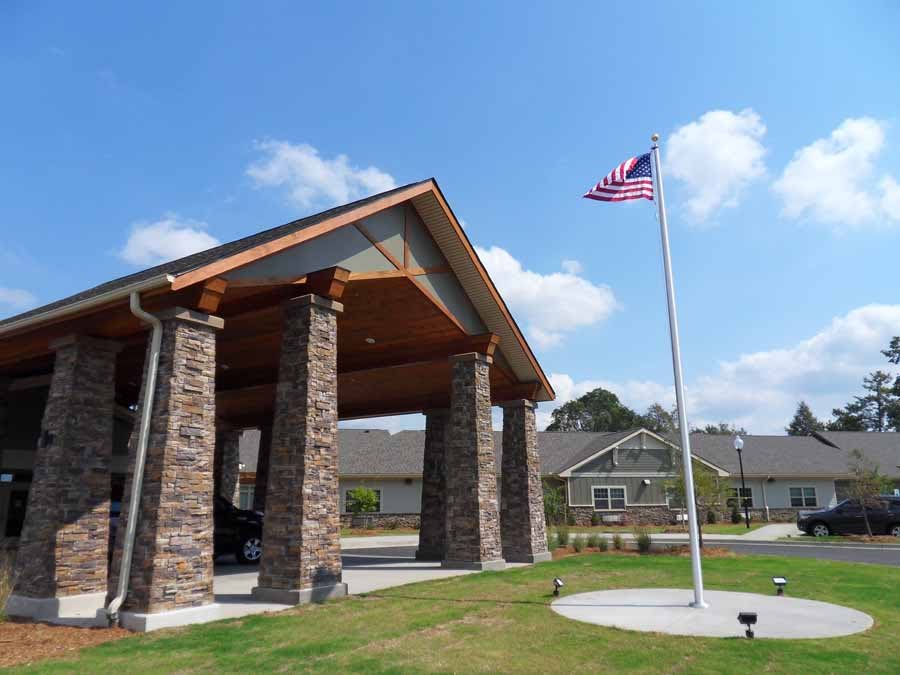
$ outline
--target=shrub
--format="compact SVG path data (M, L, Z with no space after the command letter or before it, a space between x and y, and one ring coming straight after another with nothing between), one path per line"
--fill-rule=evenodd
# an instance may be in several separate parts
M593 512L591 516L591 526L596 527L600 525L602 521L599 513Z
M379 501L379 495L373 490L364 486L360 486L347 492L347 505L352 513L355 515L374 512L378 509Z
M584 537L579 536L575 535L572 540L572 547L577 554L583 551L585 547L585 541Z
M552 551L558 548L559 542L558 537L556 532L552 530L547 532L547 546L549 551Z
M609 542L605 536L600 535L597 543L597 547L598 551L602 552L606 552L608 550Z
M384 527L388 530L395 530L399 528L399 522L395 519L388 521Z
M635 528L634 533L638 550L642 554L649 553L651 546L652 540L651 536L647 530L642 528Z
M601 535L597 533L591 533L587 539L587 547L595 549L599 548L601 539L605 540L605 538Z
M558 525L563 521L566 505L563 486L555 486L551 483L546 481L543 484L543 497L545 514L545 518L547 525Z
M14 554L7 550L0 550L0 621L5 615L5 606L10 594L12 593L13 585Z
M559 527L556 532L558 542L558 546L565 548L569 546L571 540L570 533L567 527Z
M718 517L714 510L710 509L707 513L707 523L713 525L717 523Z
M624 550L624 541L620 533L615 533L612 538L613 548L616 550Z
M735 500L732 505L731 514L731 520L732 524L740 524L742 521L741 515L737 504L737 500Z
M575 513L571 511L569 511L567 515L566 522L567 526L575 526L576 522Z

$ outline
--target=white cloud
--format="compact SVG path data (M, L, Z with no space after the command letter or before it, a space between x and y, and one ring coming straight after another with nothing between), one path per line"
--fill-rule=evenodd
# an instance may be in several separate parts
M686 207L690 215L701 223L723 207L735 207L748 184L764 175L765 169L763 160L766 150L760 142L767 130L758 114L749 108L737 113L725 110L713 110L702 115L699 119L674 130L666 146L666 173L686 184L688 195Z
M874 178L876 160L884 148L886 124L878 120L864 117L846 119L826 138L819 139L797 151L785 168L781 176L773 185L773 189L783 200L782 214L787 218L796 219L806 217L838 227L883 223L885 218L900 222L900 187L891 176L883 176L880 181Z
M22 310L36 304L37 298L30 292L23 289L10 288L0 286L0 307L3 307L14 310Z
M542 274L523 268L522 264L503 248L493 246L488 249L476 246L477 253L515 316L523 320L528 334L538 347L545 348L556 346L562 342L565 334L579 328L603 321L620 306L609 286L594 284L586 279L568 271Z
M576 260L567 260L562 260L561 266L564 271L569 274L576 275L583 273L584 269L582 263Z
M219 241L205 231L208 227L206 223L180 218L175 214L169 213L156 222L138 222L133 225L128 240L119 252L119 257L132 265L141 266L150 266L178 258L219 245Z
M894 335L900 335L900 305L866 305L832 320L830 324L811 337L792 346L740 355L737 359L719 363L715 373L691 380L686 388L689 420L694 427L726 420L755 433L781 433L793 414L798 400L806 400L818 416L828 418L833 408L843 405L861 391L862 376L876 369L891 370L880 352ZM673 385L642 381L611 382L598 380L577 382L566 374L552 374L550 380L558 395L555 407L598 386L602 386L618 394L623 402L642 413L651 403L658 401L668 407L673 403ZM542 412L541 422L545 425L550 419L548 410Z
M249 166L246 171L258 187L281 187L287 189L288 199L303 209L321 204L330 206L347 202L396 187L396 182L391 175L373 166L362 168L351 166L348 156L341 154L331 159L322 158L317 149L305 143L297 144L276 140L268 140L257 143L257 149L263 154L263 158Z

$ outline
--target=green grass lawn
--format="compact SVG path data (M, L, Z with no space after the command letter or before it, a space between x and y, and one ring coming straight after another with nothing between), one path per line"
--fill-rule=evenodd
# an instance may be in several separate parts
M727 523L702 525L702 533L712 535L718 534L741 535L757 529L769 523L756 524L752 523L749 529L742 523L737 524ZM616 526L602 525L597 527L587 526L572 526L568 528L570 532L589 533L632 533L634 526ZM651 534L666 533L682 533L687 535L687 526L649 526L642 528Z
M303 607L273 616L258 616L128 638L86 650L73 660L40 663L25 672L232 672L287 671L397 673L490 671L513 672L579 672L622 671L642 673L900 673L900 592L900 568L759 556L711 558L704 563L708 588L772 593L772 575L787 574L790 595L841 603L872 614L877 624L867 633L837 639L796 641L694 638L643 634L573 622L549 610L552 577L562 576L566 594L620 587L691 587L689 558L666 555L640 556L594 554L571 557L533 567L426 582L321 605Z

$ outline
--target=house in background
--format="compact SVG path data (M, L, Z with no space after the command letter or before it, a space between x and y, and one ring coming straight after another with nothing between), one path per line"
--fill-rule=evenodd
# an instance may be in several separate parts
M900 433L826 432L807 437L747 435L744 439L743 459L746 489L742 494L739 466L731 435L691 434L692 451L699 465L727 483L735 501L740 493L748 502L752 520L762 521L795 521L798 511L832 506L846 497L850 477L850 450L860 447L900 489ZM675 442L645 429L603 433L569 432L537 432L544 484L564 487L568 509L580 526L596 522L629 524L666 524L675 522L682 512L666 493L666 483L676 477L674 457L681 450ZM403 431L393 434L384 430L343 429L339 430L341 519L344 526L351 525L346 493L360 484L372 488L379 497L379 509L372 517L376 526L417 527L421 500L422 470L425 431ZM241 506L252 507L259 431L245 431L241 441ZM501 432L495 432L498 473L501 465ZM720 517L728 516L730 503L723 506Z

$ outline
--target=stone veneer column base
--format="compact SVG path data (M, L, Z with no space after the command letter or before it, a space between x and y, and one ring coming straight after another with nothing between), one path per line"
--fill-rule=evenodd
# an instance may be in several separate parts
M506 563L523 563L532 564L550 561L552 560L552 553L548 551L544 552L532 554L526 554L519 556L515 556L511 555L506 557Z
M45 598L33 598L15 594L9 596L5 610L7 615L57 624L91 627L107 627L108 623L105 608L106 592L104 592Z
M506 562L502 559L487 561L463 561L443 560L441 567L447 569L473 570L480 571L501 571L506 569Z
M333 599L345 597L349 594L348 585L342 581L337 583L301 589L288 589L266 588L257 586L252 589L251 594L254 600L264 602L291 605L298 605L323 602Z

